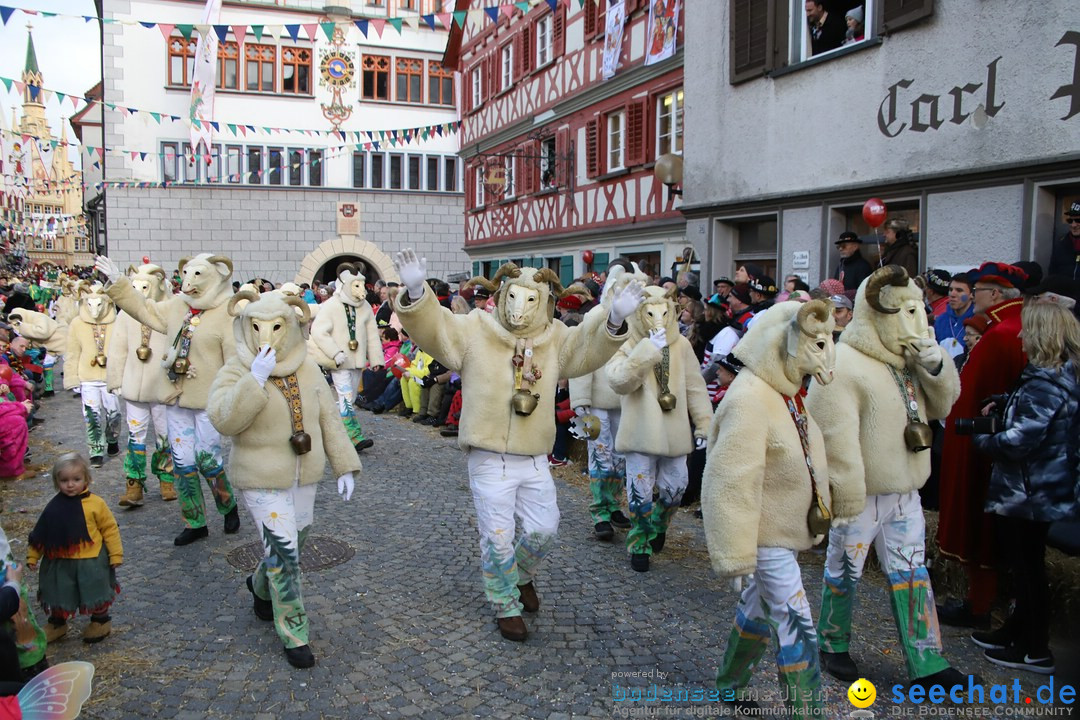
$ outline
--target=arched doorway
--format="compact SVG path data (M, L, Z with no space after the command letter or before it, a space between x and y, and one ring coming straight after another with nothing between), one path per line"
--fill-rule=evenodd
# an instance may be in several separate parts
M296 284L310 283L315 279L322 281L332 281L337 267L341 262L362 261L366 269L366 278L369 283L379 279L386 281L398 281L398 276L390 257L371 242L362 240L356 236L344 236L323 242L303 259L300 269L294 278Z
M336 280L336 271L339 265L346 262L353 263L362 268L367 284L372 284L381 278L377 268L359 256L351 255L340 255L329 260L322 265L315 274L314 279L324 284Z

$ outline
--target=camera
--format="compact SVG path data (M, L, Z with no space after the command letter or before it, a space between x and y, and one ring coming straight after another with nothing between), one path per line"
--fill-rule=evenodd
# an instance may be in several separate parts
M997 394L984 399L980 403L980 407L994 406L988 415L971 418L957 418L954 422L954 429L957 435L963 436L993 434L1001 432L1004 428L1004 409L1009 397L1005 394Z

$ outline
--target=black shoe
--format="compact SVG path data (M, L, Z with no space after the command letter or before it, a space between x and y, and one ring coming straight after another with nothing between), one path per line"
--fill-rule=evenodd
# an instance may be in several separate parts
M965 601L952 600L937 606L938 622L947 626L982 629L989 629L990 621L990 614L980 615L972 614L969 604Z
M613 540L615 533L610 522L602 521L594 525L594 533L597 540L604 541L609 541Z
M253 576L248 576L246 580L247 587L253 598L253 610L257 618L263 621L274 621L272 601L260 599L255 593L253 585Z
M383 414L387 409L379 405L374 405L371 409L372 414Z
M964 674L952 667L948 667L933 674L912 680L910 686L919 686L927 690L931 688L935 685L941 685L947 694L952 687L956 685L960 685L966 688L968 686L969 676ZM982 680L977 676L972 676L973 685L982 685ZM1001 652L999 651L987 651L988 660L990 652Z
M423 414L419 414L412 418L412 422L417 423L423 423L428 420L430 416Z
M356 451L359 453L366 449L373 447L374 441L369 438L365 438L356 444L355 447Z
M43 392L43 397L53 397L54 395L54 391L52 390L47 390Z
M440 431L440 435L444 437L458 437L458 430L456 426L448 426L450 427L445 427Z
M832 653L821 651L820 656L821 668L830 675L839 680L846 682L853 682L861 677L857 666L848 652Z
M107 453L110 457L118 455L120 451L118 443L107 443Z
M91 468L100 468L103 466L104 458L101 456L92 456L90 459L90 464Z
M1020 648L1014 647L995 649L988 649L984 654L988 661L999 666L1032 672L1045 675L1052 675L1055 671L1055 664L1053 656L1048 650L1038 653L1038 657L1033 657Z
M237 507L235 507L227 513L224 518L224 532L227 534L235 534L240 529L240 520Z
M631 556L630 565L633 570L639 572L647 572L649 569L649 555L645 553L633 553Z
M200 528L187 528L174 539L174 545L179 546L184 546L201 539L208 537L208 530L205 526Z
M703 519L703 514L702 510L699 508L695 510L693 514L695 518L699 519Z
M437 422L436 418L432 416L428 416L421 420L420 424L427 426L435 426Z
M413 411L407 407L403 407L398 413L399 417L407 418L413 415Z
M314 667L315 659L313 654L308 645L303 645L295 648L285 648L284 650L287 660L291 666L302 669Z
M623 514L621 510L617 510L611 513L610 520L611 525L617 528L624 529L628 529L632 526L630 520Z
M995 630L985 631L974 630L970 636L971 640L979 647L989 650L999 650L1012 646L1016 633L1010 627L1007 621L1006 624Z
M664 547L666 539L666 533L659 533L649 542L654 554L661 552Z
M432 427L441 427L445 425L445 419L435 418L431 424Z
M44 419L36 417L32 419L31 424L32 427L37 427L45 423ZM110 444L111 448L114 444Z

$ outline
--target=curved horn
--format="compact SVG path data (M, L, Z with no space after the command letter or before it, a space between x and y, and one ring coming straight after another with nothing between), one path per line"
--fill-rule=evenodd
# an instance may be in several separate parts
M559 277L554 271L549 268L544 267L536 271L533 277L535 281L549 283L552 287L552 293L561 298L564 294L564 290Z
M593 299L589 290L583 285L583 284L575 283L557 293L553 293L559 300L571 296L576 296L582 299L583 302Z
M129 264L128 268L125 272L125 274L130 276L130 275L134 274L138 271L137 270L134 266Z
M831 306L823 300L813 300L804 304L799 310L795 318L795 322L804 335L815 338L818 336L812 333L807 330L807 320L812 317L822 323L826 323L832 313Z
M499 289L493 282L482 276L477 276L472 278L464 284L463 289L478 286L485 288L490 293L494 294Z
M311 313L310 308L307 303L300 298L295 296L284 296L283 299L285 303L301 310L301 325L306 325L311 319Z
M362 274L354 263L350 262L343 262L338 265L335 271L335 278L339 277L343 272L348 271L356 275Z
M178 271L182 274L186 265L191 259L190 255L189 257L185 257L181 258L178 262Z
M880 299L880 292L884 286L905 287L910 279L905 267L893 264L875 270L868 280L864 293L868 305L877 312L884 314L895 314L899 312L899 308L890 308L882 305Z
M226 256L216 255L207 258L207 262L211 264L221 263L227 267L229 272L228 274L231 275L234 269L232 260Z
M248 290L243 290L233 295L230 299L227 305L227 311L231 317L237 317L239 313L236 309L236 305L242 300L253 302L259 300L259 295L252 291Z

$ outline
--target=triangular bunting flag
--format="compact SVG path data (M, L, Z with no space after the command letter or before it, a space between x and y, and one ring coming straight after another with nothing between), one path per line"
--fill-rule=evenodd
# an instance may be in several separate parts
M406 26L413 30L417 30L419 27L420 20L418 16L410 16L403 19Z
M222 25L218 24L213 26L214 31L219 39L220 43L225 43L229 30L229 25Z
M30 93L30 98L32 102L36 102L40 91L40 87L35 85L30 85L28 86Z
M150 112L151 117L154 119L157 124L160 124L161 120L161 116L159 113L155 112Z
M246 26L241 24L242 25L233 25L232 30L238 47L243 47L244 39L246 35Z
M6 90L10 92L12 85L12 79L4 77L0 78Z
M514 12L515 8L513 5L503 5L499 6L502 13L506 18L511 18Z
M234 124L227 124L226 126L228 130L231 134L236 135L236 125Z
M356 20L354 23L358 29L366 39L367 36L369 24L367 20Z
M395 30L400 34L402 30L403 19L399 18L391 18L386 21L395 28Z
M482 25L485 15L485 9L479 9L468 10L468 19L471 24L476 27L480 27Z
M139 153L140 157L140 160L145 160L147 155L147 153L145 152L141 152Z
M158 23L157 26L159 30L162 34L165 40L168 42L176 25L171 24Z
M559 0L546 0L553 13L557 12L558 8Z
M498 22L499 10L498 6L494 7L484 8L484 12L487 14L491 21L496 23Z
M190 40L195 25L189 24L177 24L176 28L186 40Z
M5 26L15 9L12 7L0 6L0 18L2 18L3 23Z
M429 27L430 30L435 30L435 15L424 15L420 17Z
M459 28L464 28L465 20L466 22L467 12L465 11L455 11L453 14L454 21L458 24ZM449 28L449 24L444 23L448 30Z
M318 29L318 23L309 23L307 24L303 24L302 26L308 38L311 42L315 42L316 36Z
M283 38L284 27L281 25L266 25L264 32L270 38Z
M377 36L381 38L382 33L386 23L384 19L372 18L369 22L372 27L374 27Z
M335 23L331 22L324 22L319 24L321 28L326 36L327 40L332 42L335 28Z
M139 21L139 24L143 27L149 29L155 27L156 23L152 22L143 21ZM89 17L91 16L86 16L85 20L89 21L95 18Z
M72 103L74 109L78 107L78 103L82 98L75 96L68 96ZM91 101L87 100L88 105L93 104Z
M250 27L252 32L255 36L257 41L261 42L264 29L264 25L251 25Z
M300 24L287 24L283 26L293 42L297 41L299 33L300 28Z
M522 1L520 2L516 2L515 5L520 11L524 12L528 12L530 6L527 1Z
M64 100L67 96L63 93L56 91L54 93L58 101L58 103L62 104Z
M437 17L439 21L445 29L450 30L453 19L453 13L438 13L434 16Z
M208 37L212 30L211 25L198 24L194 26L195 31L197 31L200 37Z

